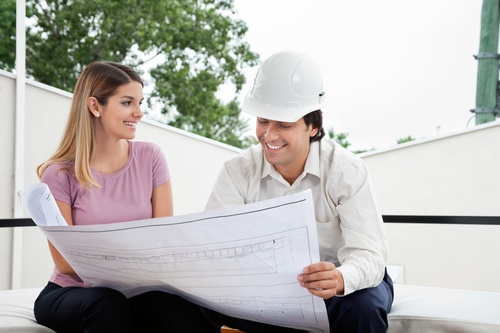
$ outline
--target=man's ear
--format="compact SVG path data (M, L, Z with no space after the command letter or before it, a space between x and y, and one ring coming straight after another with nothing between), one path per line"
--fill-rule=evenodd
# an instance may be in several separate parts
M310 133L310 137L314 137L316 136L318 132L318 128L317 127L313 127Z
M89 110L95 117L99 117L100 115L100 106L99 102L96 98L91 96L91 97L88 98L87 102L87 106Z

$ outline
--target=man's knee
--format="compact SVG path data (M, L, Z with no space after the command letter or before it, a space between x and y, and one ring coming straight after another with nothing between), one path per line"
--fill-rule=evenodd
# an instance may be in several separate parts
M385 332L388 326L387 315L390 309L390 295L385 295L384 288L370 288L355 292L344 297L334 297L326 301L327 308L330 325L331 332Z

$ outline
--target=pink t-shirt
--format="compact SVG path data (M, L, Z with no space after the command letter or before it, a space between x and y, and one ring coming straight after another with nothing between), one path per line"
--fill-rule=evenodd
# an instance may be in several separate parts
M74 225L86 225L119 222L151 218L152 212L151 197L154 188L170 180L170 175L166 160L159 146L152 143L129 141L130 150L129 159L123 168L114 174L103 174L91 169L92 176L101 188L87 189L81 185L71 173L61 169L75 166L73 163L63 164L53 164L46 169L41 179L42 182L47 184L56 200L66 203L72 207L72 220ZM83 282L76 276L64 275L55 268L50 281L64 287L69 286L84 286Z

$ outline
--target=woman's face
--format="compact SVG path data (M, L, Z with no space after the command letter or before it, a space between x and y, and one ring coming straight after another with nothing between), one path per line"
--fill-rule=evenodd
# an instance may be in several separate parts
M99 105L100 113L100 124L97 128L104 136L110 139L124 139L131 140L135 138L136 125L144 114L141 109L141 105L144 98L142 84L136 81L132 81L119 87L114 94L108 100L107 105Z

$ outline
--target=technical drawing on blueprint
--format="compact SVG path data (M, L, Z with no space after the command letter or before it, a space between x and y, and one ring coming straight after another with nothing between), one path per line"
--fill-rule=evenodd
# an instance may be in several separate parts
M329 332L326 310L323 300L310 294L305 288L300 287L297 277L305 266L320 260L311 191L241 206L187 215L99 225L71 226L51 226L48 216L58 216L57 212L46 212L54 207L45 200L52 197L39 187L27 201L31 207L27 207L34 220L45 214L47 218L38 226L89 286L107 286L119 290L129 297L150 290L161 290L181 295L196 303L227 315L315 332Z

